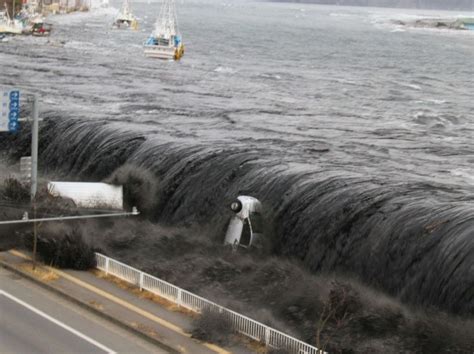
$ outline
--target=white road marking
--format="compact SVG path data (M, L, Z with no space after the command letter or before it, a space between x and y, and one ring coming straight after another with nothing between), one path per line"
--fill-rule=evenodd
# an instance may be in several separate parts
M72 328L58 320L57 320L45 313L23 301L8 293L0 289L0 295L3 295L21 305L25 307L31 311L45 318L66 330L72 333L90 343L103 350L109 354L116 354L116 352L111 349L80 332Z

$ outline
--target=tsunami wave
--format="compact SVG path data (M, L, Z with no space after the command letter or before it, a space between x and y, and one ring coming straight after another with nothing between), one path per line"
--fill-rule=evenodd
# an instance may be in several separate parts
M265 207L266 237L271 240L273 255L300 260L312 273L336 273L354 277L371 286L398 298L405 303L440 309L461 315L474 315L474 208L472 197L441 184L374 177L334 167L330 169L317 166L290 166L271 150L240 147L218 148L208 144L188 144L162 140L156 135L151 137L139 131L129 130L102 121L73 119L48 119L44 122L40 142L40 164L46 175L61 175L73 180L106 180L124 165L133 165L146 170L155 180L157 188L149 191L152 202L137 206L153 221L175 226L211 225L209 237L217 242L222 241L229 216L228 205L237 195L251 195L260 199ZM22 134L0 141L0 147L17 157L28 152L29 135L26 129Z

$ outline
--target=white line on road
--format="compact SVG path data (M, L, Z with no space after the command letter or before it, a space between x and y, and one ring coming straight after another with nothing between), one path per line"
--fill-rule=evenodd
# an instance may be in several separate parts
M116 352L82 333L55 319L25 302L8 293L3 290L0 290L0 295L3 295L21 305L25 307L35 313L45 318L66 330L103 350L109 354L116 354Z

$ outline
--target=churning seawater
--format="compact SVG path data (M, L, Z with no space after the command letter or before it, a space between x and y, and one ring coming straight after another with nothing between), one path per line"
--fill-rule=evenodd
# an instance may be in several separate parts
M187 52L180 62L157 61L143 57L142 44L151 30L159 11L159 3L132 3L140 22L139 32L112 30L113 9L98 10L94 13L51 17L55 27L51 38L16 38L0 45L0 85L32 90L41 94L43 123L42 144L42 165L45 172L60 170L74 178L102 179L123 163L133 163L151 170L160 180L160 203L156 211L157 218L173 224L185 221L206 223L240 192L260 197L271 212L276 236L275 253L299 258L312 270L352 272L366 282L412 303L435 305L459 313L473 312L474 284L474 32L401 28L390 23L394 19L440 16L455 17L458 13L321 6L259 2L178 1L178 20Z

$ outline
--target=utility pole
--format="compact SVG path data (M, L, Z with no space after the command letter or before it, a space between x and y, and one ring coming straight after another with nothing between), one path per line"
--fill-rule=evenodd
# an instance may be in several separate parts
M31 153L31 187L30 192L31 196L31 200L33 208L34 219L36 219L36 204L37 182L38 158L38 150L39 128L39 103L37 94L34 94L33 103L33 121L32 130ZM33 245L33 270L35 270L36 264L37 237L37 224L35 221L33 224L33 232L34 236Z
M31 187L30 189L31 201L34 202L37 191L37 181L38 159L38 150L39 128L39 103L37 94L34 94L33 105L33 119L32 130L31 153Z
M36 262L37 244L37 224L35 220L33 223L33 238L34 236L33 245L33 260L32 269L35 270L36 266ZM34 218L36 221L36 202L33 202L33 210Z

